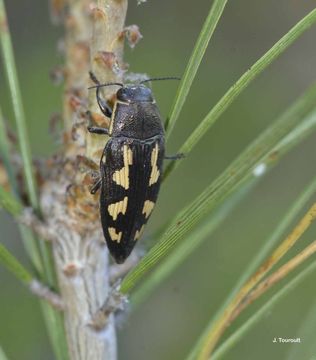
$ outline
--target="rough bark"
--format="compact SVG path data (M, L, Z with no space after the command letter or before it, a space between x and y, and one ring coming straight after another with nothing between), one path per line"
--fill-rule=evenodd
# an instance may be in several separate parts
M64 72L65 80L64 107L63 116L64 122L63 151L48 163L48 180L43 185L41 191L41 207L48 228L59 236L53 244L53 251L60 290L64 306L65 325L70 356L72 360L103 359L111 360L117 358L116 339L113 313L109 315L101 329L91 325L93 317L109 296L110 289L108 253L101 232L98 211L98 195L92 196L89 192L89 187L92 183L87 158L97 162L106 139L88 134L86 128L90 119L87 115L88 109L92 112L94 121L99 125L106 125L106 119L101 117L95 101L95 92L87 89L91 82L88 77L91 69L101 82L121 81L124 72L123 55L124 33L123 29L127 7L127 0L101 0L94 2L87 0L75 0L61 1L55 0L52 4L53 12L63 18L66 32L64 46L66 60ZM106 89L103 94L108 99L113 96L112 89Z

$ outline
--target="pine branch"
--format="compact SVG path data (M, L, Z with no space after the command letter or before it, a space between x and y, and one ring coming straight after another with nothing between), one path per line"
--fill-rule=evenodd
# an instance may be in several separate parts
M105 138L90 135L87 131L91 116L86 115L88 111L92 114L92 118L102 122L97 125L107 126L107 119L100 115L95 99L95 92L87 89L92 84L88 74L91 69L100 82L113 81L121 81L125 70L123 60L124 24L127 7L127 0L99 0L92 6L89 0L79 0L75 1L66 1L66 8L60 11L65 28L65 61L64 122L64 154L53 162L49 171L51 176L42 187L41 200L44 222L51 232L59 236L52 244L60 291L63 300L65 325L70 359L75 360L98 359L116 360L117 354L113 312L106 313L106 320L101 328L90 327L94 316L110 296L110 279L108 254L101 231L98 208L98 195L91 195L89 191L91 182L89 163L98 162L105 143ZM112 94L110 89L102 94L106 98Z

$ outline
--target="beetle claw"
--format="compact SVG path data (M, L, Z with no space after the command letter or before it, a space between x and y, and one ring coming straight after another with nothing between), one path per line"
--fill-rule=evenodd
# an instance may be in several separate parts
M96 180L94 184L90 190L90 192L92 195L96 194L96 192L100 189L102 182L100 175Z

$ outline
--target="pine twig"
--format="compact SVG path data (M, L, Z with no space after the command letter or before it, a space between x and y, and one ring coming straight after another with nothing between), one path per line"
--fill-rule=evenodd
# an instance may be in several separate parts
M124 25L127 6L127 0L98 0L93 3L89 0L81 0L73 1L67 0L65 9L55 8L55 15L60 14L65 27L65 84L63 117L64 121L64 154L51 164L50 176L42 187L41 202L45 223L50 232L58 236L52 244L60 291L64 304L64 316L70 360L102 359L113 360L117 359L116 338L113 312L108 312L102 326L96 327L91 326L94 316L109 299L111 292L108 254L101 231L98 208L98 197L90 194L89 190L92 180L89 174L89 164L98 163L105 142L104 138L91 135L86 131L90 121L87 111L99 115L92 118L101 126L106 126L109 120L101 116L95 100L95 91L87 90L91 83L88 72L92 70L100 82L113 81L121 81L125 70L123 59L124 34ZM104 91L103 96L107 99L111 97L112 93Z
M29 288L32 293L42 299L49 303L52 307L59 311L63 311L64 309L64 303L59 295L37 280L33 279L29 284Z
M0 243L0 264L2 265L21 282L28 287L33 294L48 302L52 306L59 311L64 309L63 303L59 295L54 292L46 286L39 281L33 278L32 274L23 266L20 262L4 245Z

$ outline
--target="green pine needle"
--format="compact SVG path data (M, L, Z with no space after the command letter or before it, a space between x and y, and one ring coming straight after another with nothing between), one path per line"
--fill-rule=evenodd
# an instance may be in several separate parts
M225 310L227 306L238 292L242 286L251 276L272 250L277 243L285 234L288 229L301 211L307 204L316 191L316 177L298 197L282 219L277 227L269 237L263 242L263 246L259 250L256 255L247 267L223 304L212 319L205 330L187 360L191 360L195 359L196 355L199 351L202 343L204 343L204 339L215 322Z
M0 360L8 360L8 359L3 350L1 346L0 347Z
M31 274L18 260L4 245L0 243L0 263L7 268L7 270L13 274L16 278L26 285L27 285L31 282L33 278Z
M174 251L159 264L131 295L131 302L134 309L146 300L151 293L166 279L184 262L186 258L190 256L195 249L220 226L232 210L244 197L252 187L253 183L241 188L241 189L229 199L227 199L223 205L219 207L215 213L210 215L193 233L189 233L181 242L175 251Z
M0 187L0 206L2 207L10 213L11 215L16 216L20 215L20 214L22 210L22 206L15 198L15 197L8 192L1 186Z
M128 293L145 274L160 260L170 252L179 239L181 239L202 219L204 215L218 206L226 197L240 186L250 176L256 175L259 164L265 171L269 164L271 151L282 141L299 125L305 117L311 113L315 106L316 98L316 84L302 96L276 121L264 132L226 169L222 175L212 183L189 205L182 210L174 219L166 230L161 239L148 253L132 271L126 276L121 285L121 292ZM282 150L277 156L284 154Z
M15 119L16 120L18 140L20 147L27 188L31 203L34 209L38 210L38 201L36 192L36 188L33 171L31 152L27 133L24 109L23 106L22 101L16 68L13 50L10 33L8 27L6 12L3 0L0 0L0 43L4 61L3 62L9 86Z
M23 166L26 186L32 208L39 214L40 212L37 194L30 147L25 116L19 84L11 38L8 25L4 1L0 0L0 42L3 58L3 63L8 82L16 124L18 139ZM65 335L61 315L52 310L47 304L43 303L42 306L49 335L51 339L57 360L64 360L68 358L68 355L65 343ZM37 269L42 269L41 274L42 279L50 286L55 286L55 281L54 270L51 256L50 247L48 244L40 240L39 245L41 260L40 264L34 264ZM18 215L21 210L4 191L0 187L0 204L14 215ZM32 236L26 233L27 238L32 240ZM33 247L36 252L38 247Z
M13 190L16 192L17 188L17 184L15 176L13 169L11 165L10 156L10 151L9 142L7 137L6 126L5 127L4 119L1 107L0 108L0 157L2 158L4 166L8 174L10 182L12 185Z
M3 63L7 77L16 124L19 145L23 164L23 168L25 177L27 190L33 209L39 214L40 211L36 188L36 184L33 171L32 159L27 130L25 116L20 89L17 73L11 37L8 25L6 12L3 0L0 0L0 43L4 61ZM54 273L49 246L40 240L39 245L40 252L43 259L43 264L44 274L41 274L44 280L48 282L50 286L54 286Z
M316 8L300 21L285 35L249 69L241 77L226 93L199 124L178 151L180 153L188 154L197 144L208 130L218 119L221 115L252 81L260 74L276 59L296 40L308 29L316 22ZM165 178L170 174L173 169L178 166L183 159L180 159L176 162L170 163L165 172Z
M214 1L209 13L200 33L182 78L169 116L166 123L167 136L170 136L171 133L182 109L200 64L207 48L209 42L216 28L218 22L224 10L227 0L214 0Z
M148 297L159 285L162 282L179 267L203 241L207 239L226 217L230 210L236 206L255 184L259 177L250 176L247 182L229 198L225 202L221 207L211 214L209 218L192 233L189 233L180 243L176 250L171 252L150 274L131 295L131 302L134 309ZM310 133L316 129L316 111L306 118L300 124L273 149L270 153L275 154L279 154L279 158L287 153L292 148L304 140ZM265 247L260 251L258 256L250 268L245 274L246 278L250 276L252 269L256 268L264 256L271 248L284 228L305 204L310 198L316 189L316 180L305 190L301 197L296 203L293 209L290 209L289 215L285 219L285 225L281 221L279 230L276 230L275 235L272 239L267 241ZM265 171L269 170L266 167Z
M304 269L296 276L279 290L258 309L254 315L253 315L247 320L231 335L224 341L214 353L210 359L214 360L222 359L224 355L254 327L265 315L271 311L273 307L279 303L289 292L293 290L304 280L316 270L316 262L314 262ZM190 358L187 359L192 360L196 358L194 357ZM296 357L296 359L302 359L302 357ZM314 320L313 322L313 331L314 329Z

